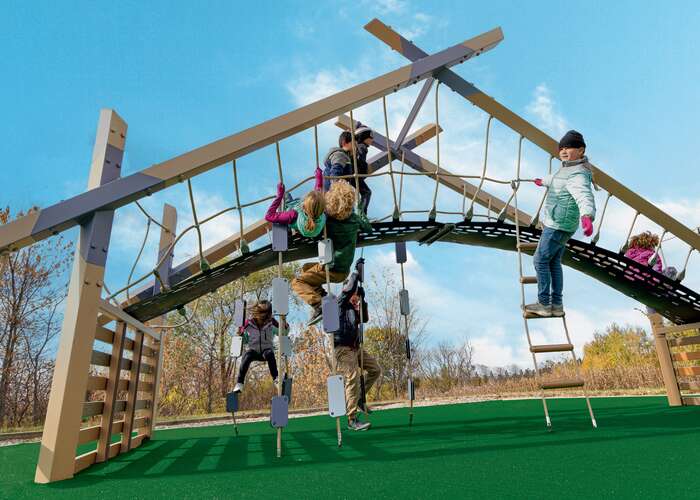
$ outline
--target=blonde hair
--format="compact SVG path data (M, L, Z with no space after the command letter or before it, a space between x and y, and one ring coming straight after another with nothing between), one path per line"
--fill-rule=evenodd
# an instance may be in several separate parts
M649 249L653 250L658 246L659 242L659 236L648 231L646 231L632 237L629 244L630 248L638 248Z
M316 221L323 213L325 209L325 199L322 192L314 190L308 193L305 197L302 203L302 209L307 216L306 222L304 228L306 232L311 233L316 229Z
M330 189L326 192L325 196L326 212L328 216L338 220L344 220L350 217L352 213L355 200L355 190L347 181L340 180L332 183Z
M266 300L261 300L253 305L250 309L251 315L254 321L261 327L272 317L272 305L270 301Z

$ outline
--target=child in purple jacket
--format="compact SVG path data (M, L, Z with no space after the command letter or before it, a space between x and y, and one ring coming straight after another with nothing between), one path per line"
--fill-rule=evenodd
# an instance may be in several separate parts
M649 267L651 258L656 254L656 249L659 244L659 237L651 232L647 231L633 236L630 240L628 248L624 256L646 267ZM656 255L655 261L653 264L653 271L662 272L663 264L660 255ZM632 272L640 272L640 269L632 268L630 274L626 278L633 280Z
M277 189L277 195L268 209L265 218L268 222L288 225L305 237L317 237L323 229L326 219L325 212L325 199L322 191L323 177L321 170L316 167L315 176L315 185L314 190L308 193L302 200L297 199L286 202L286 211L277 212L285 193L284 184L279 183Z

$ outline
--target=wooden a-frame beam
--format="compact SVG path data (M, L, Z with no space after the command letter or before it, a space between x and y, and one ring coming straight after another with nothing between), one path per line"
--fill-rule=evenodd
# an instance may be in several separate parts
M0 254L18 249L75 226L95 211L115 209L228 162L346 112L425 79L447 68L459 64L496 46L504 38L501 29L496 28L488 32L333 95L171 159L91 190L67 200L29 214L0 227Z

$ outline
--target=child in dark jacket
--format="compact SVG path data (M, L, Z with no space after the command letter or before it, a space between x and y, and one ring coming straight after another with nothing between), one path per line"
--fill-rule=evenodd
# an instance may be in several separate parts
M352 158L352 133L345 131L339 135L339 146L330 149L324 161L324 191L329 191L331 185L335 180L327 178L333 176L346 176L354 174L354 170Z
M367 412L366 403L361 403L361 387L360 380L362 368L367 372L367 376L365 380L365 395L381 375L381 368L376 359L363 349L360 351L359 337L361 325L361 321L368 322L368 308L365 299L364 291L360 285L358 272L353 272L344 285L342 293L338 300L340 315L340 329L334 333L335 357L338 370L343 374L345 383L346 405L349 429L358 431L369 429L370 423L362 422L357 418L358 411ZM362 367L360 365L360 356L362 356Z
M308 193L303 200L292 200L286 204L287 211L277 212L285 193L284 184L279 183L277 189L277 195L268 209L265 218L268 222L286 224L303 236L312 238L318 236L323 229L326 218L324 213L325 202L322 189L323 178L321 170L317 168L315 172L315 185L314 190Z
M333 261L329 266L329 278L332 283L341 283L348 276L354 257L358 234L360 230L371 230L371 226L364 216L353 213L353 207L355 200L355 190L345 181L333 182L329 191L325 194L327 221L327 234L333 245ZM326 281L326 273L323 265L316 263L306 263L302 268L302 273L292 281L291 286L295 293L314 309L309 324L313 324L321 320L321 302L324 291L322 286Z
M236 385L232 392L242 392L248 369L253 361L266 361L274 383L278 376L278 371L274 352L273 337L278 334L278 322L272 318L272 304L265 299L256 303L251 309L252 316L239 331L239 335L243 335L246 340L248 347L242 358Z

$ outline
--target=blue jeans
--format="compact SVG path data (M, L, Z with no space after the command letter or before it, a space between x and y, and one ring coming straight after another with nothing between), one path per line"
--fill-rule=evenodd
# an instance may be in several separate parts
M534 257L534 266L537 274L538 288L538 302L544 305L563 305L562 293L563 289L563 272L561 263L561 259L564 252L566 243L573 234L568 232L545 227L542 232Z

